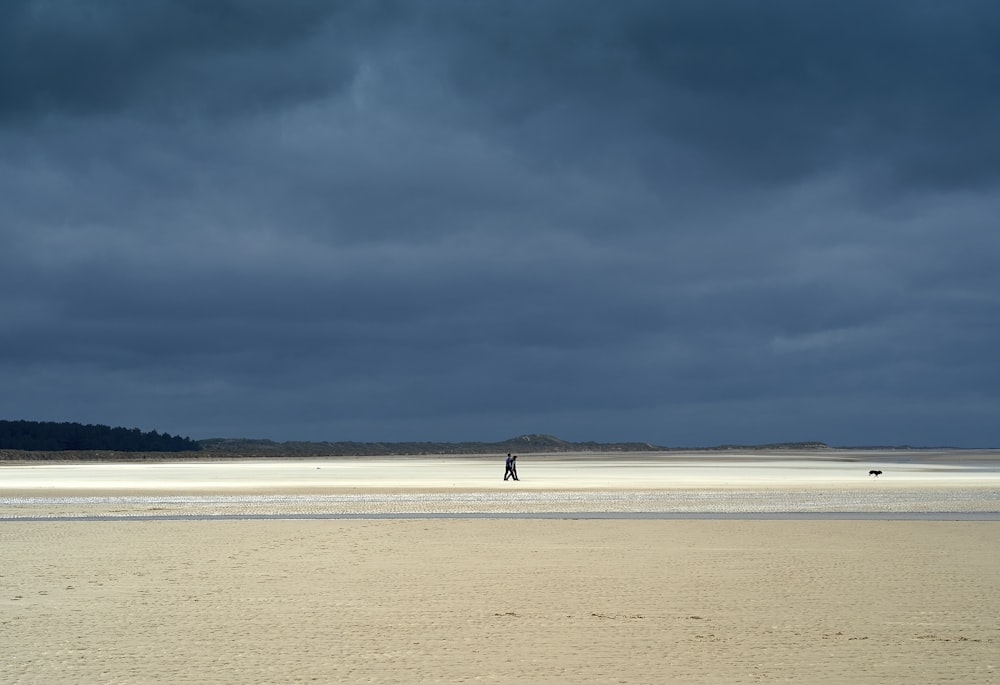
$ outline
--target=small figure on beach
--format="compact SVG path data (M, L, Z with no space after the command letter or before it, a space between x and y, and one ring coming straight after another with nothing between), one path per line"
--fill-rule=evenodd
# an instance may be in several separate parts
M507 453L505 464L504 480L506 481L511 476L512 468L512 458L511 453Z
M883 471L879 470L870 470L869 472L869 476L873 476L877 477L881 475Z
M517 456L515 455L511 457L510 466L510 472L512 477L515 481L519 480L516 467L516 462Z

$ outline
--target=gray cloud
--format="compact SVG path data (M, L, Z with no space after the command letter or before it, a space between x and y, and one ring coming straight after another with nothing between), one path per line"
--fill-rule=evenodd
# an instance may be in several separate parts
M3 64L0 112L8 117L50 115L54 113L90 116L141 106L165 108L181 115L216 109L232 111L272 106L276 102L326 90L344 79L346 62L325 61L324 69L307 70L311 34L336 12L326 3L292 0L276 12L268 3L239 0L208 2L145 2L141 4L119 1L83 5L71 1L39 2L22 0L4 4L0 33Z
M991 41L1000 14L990 4L850 3L821 8L785 3L635 3L271 3L234 2L174 3L6 3L0 13L0 186L0 379L8 391L0 412L11 418L75 420L140 426L195 436L244 435L290 439L499 439L523 432L552 432L570 439L632 439L671 444L817 439L833 443L996 444L998 325L996 149L1000 58Z

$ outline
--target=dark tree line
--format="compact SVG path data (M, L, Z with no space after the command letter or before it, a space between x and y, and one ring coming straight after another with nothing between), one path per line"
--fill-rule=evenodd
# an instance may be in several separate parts
M130 452L169 452L196 451L201 449L199 443L188 438L155 431L143 432L136 428L111 427L104 425L87 425L76 423L38 422L30 421L0 421L0 449L35 451L91 451L96 450Z

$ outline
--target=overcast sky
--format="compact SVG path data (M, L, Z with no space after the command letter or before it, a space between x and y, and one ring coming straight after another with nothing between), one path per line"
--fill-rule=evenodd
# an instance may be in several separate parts
M633 440L673 446L818 440L834 445L1000 446L1000 6L990 1L703 1L241 0L6 0L0 4L0 418L109 424L193 437L253 437L280 440L499 440L525 433L548 433L570 440Z

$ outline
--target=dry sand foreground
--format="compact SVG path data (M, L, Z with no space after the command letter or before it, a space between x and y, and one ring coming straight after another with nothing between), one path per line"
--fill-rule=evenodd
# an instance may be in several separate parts
M334 682L729 683L780 682L923 683L994 683L1000 681L1000 553L1000 522L921 521L400 520L11 521L0 523L3 561L0 602L0 682L11 683L189 682L194 683Z

